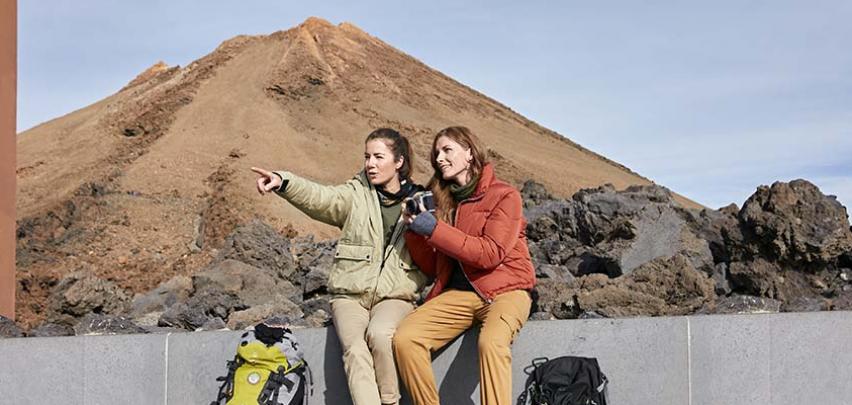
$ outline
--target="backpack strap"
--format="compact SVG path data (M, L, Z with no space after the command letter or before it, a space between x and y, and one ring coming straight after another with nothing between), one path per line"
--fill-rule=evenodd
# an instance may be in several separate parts
M258 403L262 405L278 405L278 400L277 402L280 387L284 385L288 387L288 390L292 389L293 383L285 379L286 370L284 366L279 366L277 372L270 373L268 378L258 397Z
M305 368L305 373L308 378L307 385L305 390L304 405L308 405L309 398L313 395L313 383L312 372L306 360L302 360Z
M238 355L232 360L227 362L228 374L224 376L217 377L217 381L222 381L222 384L219 389L216 400L209 405L218 405L223 404L228 400L234 396L234 378L236 370L244 363L244 360Z
M541 396L541 387L539 386L537 377L535 373L539 366L540 366L550 360L546 357L539 357L533 359L530 365L526 366L523 371L528 377L526 382L524 391L521 394L518 399L517 405L531 405L538 404Z

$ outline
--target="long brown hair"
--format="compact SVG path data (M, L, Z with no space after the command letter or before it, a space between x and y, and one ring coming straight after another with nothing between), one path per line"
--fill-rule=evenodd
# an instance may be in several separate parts
M457 205L450 191L450 185L455 184L451 181L444 180L437 159L438 154L436 147L438 140L442 137L446 137L456 142L466 149L470 150L472 158L469 169L469 178L472 179L480 175L486 163L486 149L477 136L468 128L461 126L452 126L438 132L433 140L430 155L430 162L434 171L433 175L427 186L433 192L436 205L436 213L438 218L448 223L452 223L453 219L451 213Z

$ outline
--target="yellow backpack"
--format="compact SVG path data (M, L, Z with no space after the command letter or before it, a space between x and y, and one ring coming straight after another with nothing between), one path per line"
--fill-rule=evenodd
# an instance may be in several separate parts
M310 371L292 331L286 327L262 323L242 335L234 360L228 362L228 375L216 379L223 382L216 399L210 405L306 405L310 394L308 387L312 382L306 381L306 377L310 378Z

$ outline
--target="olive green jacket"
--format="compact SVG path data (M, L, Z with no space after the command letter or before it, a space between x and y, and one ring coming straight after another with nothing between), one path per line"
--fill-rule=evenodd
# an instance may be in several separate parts
M285 183L276 193L313 219L340 228L342 233L337 245L328 282L329 292L337 296L347 296L359 300L365 308L370 308L383 299L391 298L415 301L427 278L415 265L405 245L403 234L407 227L401 216L393 232L389 246L383 249L384 242L381 210L377 192L367 179L363 171L342 185L330 186L321 185L285 171L276 171Z

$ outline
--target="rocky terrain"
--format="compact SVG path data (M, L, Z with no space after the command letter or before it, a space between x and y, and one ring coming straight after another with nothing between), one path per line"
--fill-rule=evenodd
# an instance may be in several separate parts
M354 26L311 18L295 28L266 35L232 37L206 56L183 67L157 63L109 97L17 135L17 324L0 320L0 334L40 336L89 333L240 328L271 313L284 314L301 326L323 325L328 316L325 280L338 231L310 219L279 199L257 196L251 166L290 170L326 185L344 181L360 170L364 137L375 127L394 127L411 138L417 157L426 156L434 133L448 125L467 125L483 139L499 176L524 189L529 238L540 281L533 315L535 319L756 311L828 310L849 307L848 281L852 259L846 210L804 180L762 188L739 208L707 209L523 117L502 104L446 76ZM415 180L424 183L431 169L425 159L415 160Z
M845 208L805 180L760 187L740 208L732 205L719 210L682 208L667 189L657 186L633 186L619 192L609 185L579 191L570 199L555 198L540 184L528 180L523 188L529 242L538 278L531 319L552 319L837 310L852 310L852 233ZM236 227L212 261L192 276L177 275L149 291L135 295L112 282L81 271L66 275L51 290L45 322L25 333L31 337L99 333L135 333L245 328L273 315L287 317L295 326L318 327L329 323L328 295L324 285L335 248L334 240L317 241L310 237L287 237L258 219ZM8 321L0 324L0 334L23 337L25 331Z

